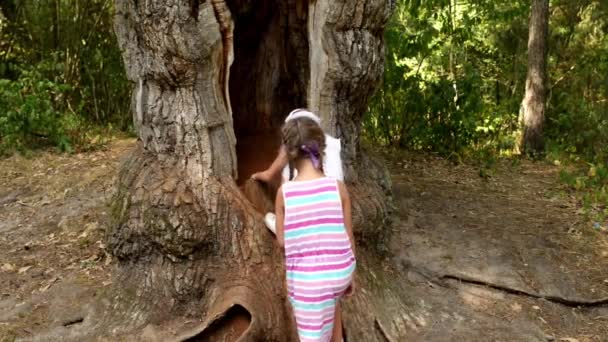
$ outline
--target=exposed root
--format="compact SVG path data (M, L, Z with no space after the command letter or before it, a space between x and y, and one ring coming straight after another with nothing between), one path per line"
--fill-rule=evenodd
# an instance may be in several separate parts
M73 318L66 321L63 324L64 327L68 327L73 325L83 323L84 321L84 317L80 316L79 317Z
M571 307L597 307L608 306L608 298L603 298L594 300L576 299L566 298L558 296L544 295L526 291L521 289L516 289L501 285L494 284L486 281L472 278L466 276L448 275L442 275L440 279L445 280L454 280L465 283L483 286L515 295L531 297L532 298L541 299Z
M273 194L274 191L268 186L258 181L252 179L248 179L243 186L243 192L245 196L253 205L257 211L263 214L274 211Z

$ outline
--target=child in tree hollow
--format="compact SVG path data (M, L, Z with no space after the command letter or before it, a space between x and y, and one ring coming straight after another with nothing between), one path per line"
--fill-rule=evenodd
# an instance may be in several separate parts
M300 117L287 121L282 130L283 144L291 175L297 169L297 175L293 180L283 183L277 192L275 211L276 215L276 234L278 242L284 249L288 296L293 308L300 342L343 342L340 300L344 295L351 296L354 287L355 255L355 244L352 227L351 203L346 187L341 181L325 176L323 169L323 152L325 148L325 137L319 125L312 118Z
M324 155L322 164L325 175L340 181L344 180L343 175L342 164L340 155L341 151L341 147L340 140L324 133L325 142ZM250 177L256 180L264 182L270 182L275 180L281 175L281 183L286 182L297 175L297 170L293 170L292 175L288 166L288 158L285 146L281 146L278 155L270 167L263 171L255 173ZM295 119L302 118L308 118L318 125L320 125L320 118L313 113L305 109L295 109L285 118L285 124ZM264 220L266 225L273 233L275 232L276 218L275 214L271 213L267 213Z

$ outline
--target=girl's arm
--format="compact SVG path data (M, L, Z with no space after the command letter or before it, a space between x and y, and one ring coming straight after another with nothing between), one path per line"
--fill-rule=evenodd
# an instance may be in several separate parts
M346 230L348 236L350 241L353 255L356 260L355 242L352 225L352 215L351 202L349 194L347 189L344 183L338 180L338 187L340 194L342 205L344 219L344 223ZM352 281L349 287L346 292L346 297L350 297L354 294L356 286L354 274L352 280Z
M282 186L278 189L275 201L276 228L276 235L280 248L284 248L284 202L283 195Z
M286 149L284 145L281 145L277 156L271 165L269 169L273 175L280 174L283 169L287 166L288 162L288 158Z
M251 177L253 179L265 182L271 182L276 180L280 178L281 173L284 167L288 165L288 159L286 150L283 144L280 148L277 156L273 162L266 170L252 174Z
M352 215L351 202L349 194L347 188L343 182L338 181L338 187L342 204L343 215L344 217L344 223L346 230L348 236L350 241L353 254L355 254L355 241L353 232L352 221Z

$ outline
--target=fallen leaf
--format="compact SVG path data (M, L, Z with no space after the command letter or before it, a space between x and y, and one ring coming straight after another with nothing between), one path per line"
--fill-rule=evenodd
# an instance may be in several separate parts
M515 303L511 305L511 307L512 311L516 312L520 312L522 310L522 306L518 303Z
M26 272L31 268L33 267L31 265L29 266L22 267L18 270L18 274L22 274Z
M84 263L90 263L96 261L97 261L98 257L97 255L91 255L91 256L85 259L83 259L79 262Z
M57 225L57 227L61 229L62 230L67 230L68 226L69 217L65 216L61 218L61 219Z
M92 232L98 229L98 223L96 222L92 222L87 224L86 223L84 231L77 237L80 238L86 238Z
M59 278L57 277L55 277L46 285L40 289L40 292L44 292L48 290Z
M15 202L23 206L30 207L31 207L31 205L20 200L19 200Z
M15 271L15 266L11 264L7 263L5 263L0 269L5 272L11 272Z

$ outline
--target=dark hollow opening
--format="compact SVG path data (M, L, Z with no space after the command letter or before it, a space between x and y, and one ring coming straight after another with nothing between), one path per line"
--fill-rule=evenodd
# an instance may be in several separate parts
M238 340L246 331L250 326L252 318L250 312L240 305L234 305L221 317L201 332L184 340L184 342L209 342L220 341L233 342Z
M280 144L279 134L281 125L286 115L292 110L306 105L306 92L309 73L309 53L307 33L307 17L308 5L306 0L272 0L264 1L242 0L227 0L235 24L234 33L234 60L230 71L229 88L237 144L236 149L238 164L238 184L242 185L254 172L263 170L271 164L275 157Z

